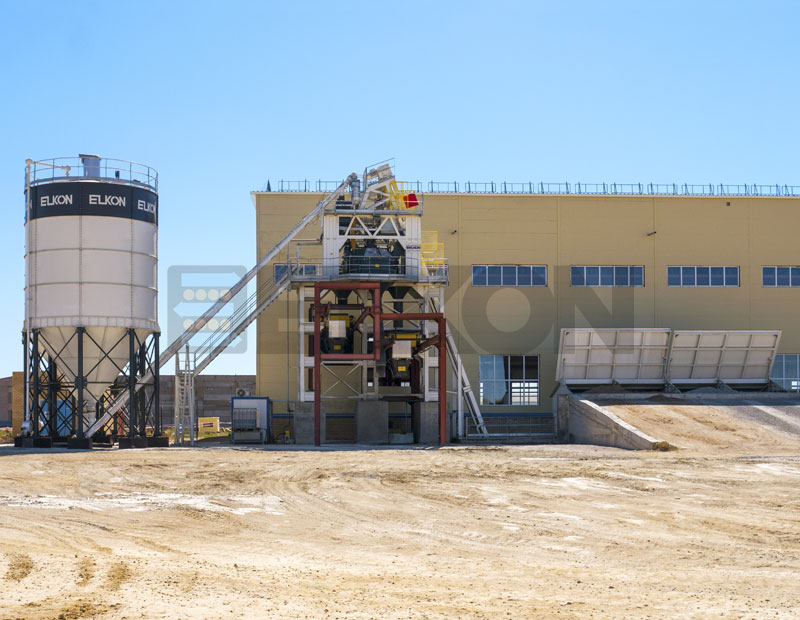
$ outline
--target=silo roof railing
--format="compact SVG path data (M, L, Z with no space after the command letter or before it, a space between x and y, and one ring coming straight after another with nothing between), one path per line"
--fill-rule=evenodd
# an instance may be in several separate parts
M68 157L31 161L31 185L86 179L108 181L144 187L158 191L158 173L153 167L131 161L99 157L94 158Z
M604 195L637 196L735 196L800 197L800 185L774 184L698 184L676 183L663 184L651 183L616 183L524 182L516 182L430 181L426 183L409 181L409 187L421 193L423 186L428 193L453 194L519 194L542 195ZM330 181L303 181L271 180L262 186L261 192L276 192L323 193L330 192L338 186L338 182Z

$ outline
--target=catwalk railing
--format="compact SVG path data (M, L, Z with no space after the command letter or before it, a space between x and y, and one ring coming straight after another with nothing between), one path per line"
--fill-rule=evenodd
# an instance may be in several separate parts
M409 191L438 193L495 194L566 195L631 195L654 196L753 196L800 197L800 185L773 184L695 184L619 183L515 182L430 181L426 183L417 181L408 183ZM339 183L332 181L296 181L279 180L266 182L261 191L276 192L326 193L335 189Z

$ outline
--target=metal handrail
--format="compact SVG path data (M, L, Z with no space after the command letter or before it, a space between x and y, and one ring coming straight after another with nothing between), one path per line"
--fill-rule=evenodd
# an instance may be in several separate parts
M110 158L99 157L96 167L98 174L87 174L89 168L94 170L95 166L85 166L83 160L79 157L63 157L31 161L31 171L30 184L34 185L65 181L88 179L99 179L139 186L144 186L158 192L158 173L154 168L137 162Z
M526 182L484 182L430 181L425 185L429 193L476 193L544 195L563 194L588 195L632 195L655 196L755 196L778 197L800 197L800 185L774 184L706 184L670 183L666 184L650 183L582 183L530 181ZM314 184L308 181L281 181L269 182L270 192L329 192L336 182L318 181ZM421 193L422 184L418 181L409 183L410 187Z
M292 281L308 281L349 279L363 277L380 277L388 280L412 278L416 281L427 282L447 282L449 277L449 266L447 258L441 257L415 260L404 257L351 257L340 259L334 273L330 273L322 262L298 262L291 260L284 263L275 263L273 275L275 281L282 281L288 273Z

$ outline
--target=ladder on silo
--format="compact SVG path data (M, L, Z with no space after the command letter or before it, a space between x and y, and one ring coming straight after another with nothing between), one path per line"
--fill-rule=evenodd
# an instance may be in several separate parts
M313 210L309 213L251 269L212 306L160 354L160 366L162 367L187 345L192 338L213 318L267 265L309 224L322 213L327 206L337 197L345 192L358 177L353 172L337 188L322 199ZM226 337L209 349L204 359L192 368L193 376L201 371L237 336L289 286L291 278L287 275L279 281L271 281L271 288L262 291L261 297L256 291L256 303L249 314L239 318L230 330L231 337ZM109 405L104 414L93 423L87 431L87 435L91 436L103 427L119 409L128 402L129 396L126 392ZM153 381L153 372L148 372L137 381L136 390Z
M195 399L194 380L195 358L187 344L184 351L175 356L174 411L174 445L184 445L188 434L189 445L194 446L195 442Z
M465 370L448 322L446 322L446 338L447 354L454 374L456 378L456 389L459 400L459 409L461 406L461 395L465 397L468 411L478 435L484 437L489 435L476 398ZM431 312L440 313L438 301L432 297L429 302ZM461 425L461 411L459 411L459 425ZM465 429L459 428L459 435L463 430L466 437Z

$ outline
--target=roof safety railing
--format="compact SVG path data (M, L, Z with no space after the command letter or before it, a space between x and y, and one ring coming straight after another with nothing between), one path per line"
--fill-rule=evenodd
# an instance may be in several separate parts
M530 181L526 182L485 182L429 181L426 186L428 192L433 193L529 194L534 195L568 194L585 195L635 195L668 196L747 196L800 197L800 185L773 184L706 184L670 183L666 184L650 183L582 183ZM262 191L285 192L316 192L323 193L332 191L339 184L332 181L280 181L266 183ZM421 193L423 184L417 181L407 183L408 188ZM54 174L51 170L46 174Z
M473 182L467 181L465 184L465 189L466 193L495 193L495 182Z
M158 173L154 168L137 162L101 157L93 157L91 161L85 161L80 157L62 157L43 160L31 161L31 171L30 184L35 185L63 181L72 181L84 179L99 179L146 187L158 192Z

